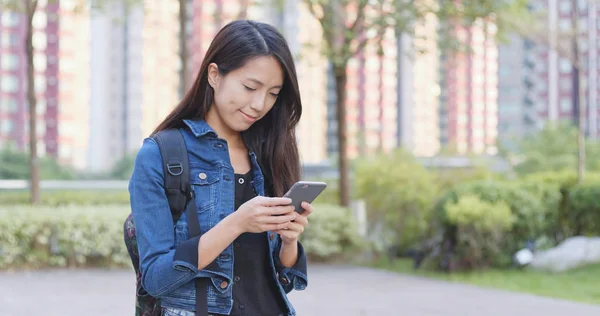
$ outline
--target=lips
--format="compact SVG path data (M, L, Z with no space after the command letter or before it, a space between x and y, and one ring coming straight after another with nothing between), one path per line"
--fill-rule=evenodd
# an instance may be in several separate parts
M256 121L257 119L258 121L258 117L251 116L241 111L240 111L245 119L249 122L251 122L251 123Z

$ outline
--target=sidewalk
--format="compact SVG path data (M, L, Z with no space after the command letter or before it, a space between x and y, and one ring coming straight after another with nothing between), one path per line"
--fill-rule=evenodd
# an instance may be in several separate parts
M378 315L453 316L540 315L549 316L570 315L585 316L600 315L600 306L587 305L529 295L484 289L471 286L418 278L365 268L341 266L309 266L309 285L306 291L290 293L290 299L300 315L324 315L363 316ZM57 316L84 315L89 316L112 315L133 315L134 293L134 281L133 272L124 270L111 271L97 270L48 270L50 271L12 273L0 272L0 316L25 316L32 315Z

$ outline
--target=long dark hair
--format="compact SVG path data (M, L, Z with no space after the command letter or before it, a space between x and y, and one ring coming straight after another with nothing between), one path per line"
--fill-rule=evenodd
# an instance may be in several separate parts
M221 75L225 76L229 72L242 67L251 59L262 56L271 56L277 59L285 74L283 86L275 104L268 114L241 134L246 146L257 154L268 184L266 188L269 195L282 196L300 177L300 165L295 133L295 129L301 117L302 108L295 67L292 55L285 39L275 28L267 24L245 20L238 20L228 24L218 32L207 51L195 81L178 106L158 125L153 134L166 129L184 127L183 119L205 119L214 98L213 88L208 84L208 67L212 62L217 64Z

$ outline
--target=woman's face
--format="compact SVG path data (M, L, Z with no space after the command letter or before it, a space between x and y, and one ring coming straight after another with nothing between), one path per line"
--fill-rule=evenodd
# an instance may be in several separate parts
M241 132L247 130L254 123L262 118L271 110L275 103L284 81L284 73L276 58L269 56L262 56L250 60L242 67L230 72L224 76L219 74L218 67L215 63L209 64L208 81L214 90L214 101L208 113L207 119L214 129L226 132Z

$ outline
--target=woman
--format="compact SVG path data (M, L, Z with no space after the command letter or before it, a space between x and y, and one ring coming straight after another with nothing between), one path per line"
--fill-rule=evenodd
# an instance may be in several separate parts
M214 315L296 315L286 295L292 290L304 290L307 284L306 257L298 238L307 224L307 217L312 211L311 204L303 203L304 213L295 212L290 200L281 197L300 177L299 155L295 138L295 128L300 118L302 109L294 63L285 39L275 28L266 24L249 21L236 21L227 25L217 34L207 52L194 84L182 101L153 132L176 128L182 131L189 152L190 174L202 236L190 239L185 212L178 221L174 229L164 188L161 158L157 143L151 138L146 138L137 156L130 184L132 211L136 227L143 286L150 295L162 299L163 315L195 315L195 278L208 278L207 295L208 312Z

